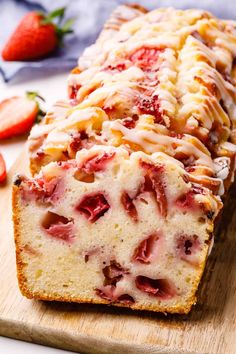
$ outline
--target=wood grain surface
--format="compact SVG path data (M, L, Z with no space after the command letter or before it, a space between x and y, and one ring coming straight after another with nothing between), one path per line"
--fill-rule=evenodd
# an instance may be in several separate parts
M16 276L14 246L11 217L11 186L12 176L16 173L27 171L25 152L20 157L11 170L7 183L0 188L0 335L6 336L85 353L114 354L147 354L151 353L174 354L182 353L211 354L236 354L236 234L235 230L236 222L236 187L232 190L220 224L221 231L218 237L208 262L198 295L198 303L188 316L177 316L135 311L96 305L50 303L28 300L21 295L18 289Z

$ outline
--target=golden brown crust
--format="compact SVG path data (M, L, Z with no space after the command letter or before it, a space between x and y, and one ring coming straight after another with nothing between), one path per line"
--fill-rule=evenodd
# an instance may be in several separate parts
M26 286L27 282L25 277L23 273L24 264L21 258L20 239L20 233L19 222L20 224L19 212L18 197L19 187L15 185L13 185L12 192L12 200L13 220L14 236L16 255L17 275L19 287L21 291L22 294L27 297L28 290Z
M76 303L86 303L99 304L110 305L118 307L122 307L129 308L133 310L137 310L157 312L161 312L165 313L165 312L173 314L188 314L193 306L196 302L196 298L194 294L185 306L167 307L163 308L163 306L141 306L136 304L130 305L115 303L111 303L108 301L97 298L81 298L69 297L64 297L58 294L48 295L50 294L44 294L37 292L33 293L28 289L25 286L20 288L22 294L29 299L33 299L47 301L71 302Z
M130 305L115 303L111 303L105 300L97 298L85 298L69 296L62 296L56 293L52 294L43 293L37 292L32 292L27 286L27 281L23 274L23 263L20 259L20 251L17 258L18 272L18 279L19 285L22 295L26 296L27 298L32 299L50 301L70 302L81 303L85 303L102 304L129 308L133 310L137 310L159 312L165 312L173 314L188 314L190 311L193 305L195 305L197 299L196 294L198 287L202 277L203 271L205 267L205 260L201 265L201 273L197 279L196 277L195 283L192 288L192 294L184 306L181 305L168 307L158 306L153 305L149 306L145 305L141 306L137 304Z

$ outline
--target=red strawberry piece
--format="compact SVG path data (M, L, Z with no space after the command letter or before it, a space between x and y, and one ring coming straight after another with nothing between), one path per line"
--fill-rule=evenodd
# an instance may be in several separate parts
M135 128L136 122L139 118L138 115L134 115L131 117L129 117L122 120L122 126L123 124L126 128L131 129Z
M7 175L6 170L6 165L3 157L1 153L0 156L0 183L4 182L6 178Z
M145 292L150 295L158 297L164 299L168 299L172 298L175 294L175 289L173 285L166 279L155 279L149 278L145 276L140 275L136 277L135 282L137 288L141 291Z
M181 258L188 258L188 256L194 255L199 249L200 251L200 242L198 236L194 234L194 235L181 234L177 236L177 242L176 240L177 245L177 249L179 254Z
M161 177L162 173L158 168L155 168L150 175L150 178L151 180L155 191L157 203L158 203L159 207L160 214L164 217L168 216L167 215L167 200L165 192L165 187Z
M3 100L0 104L0 139L8 138L23 134L29 131L34 123L38 115L39 111L38 103L34 100L30 99L27 97L20 97L17 96Z
M195 266L199 266L199 260L200 252L202 248L199 238L196 234L188 235L190 234L181 233L183 234L177 234L176 237L176 244L177 256L182 260L190 264L195 267Z
M140 262L141 263L150 264L153 259L156 256L158 249L159 234L154 234L144 239L137 247L134 252L132 259L134 261Z
M184 134L182 133L178 133L171 131L170 134L171 137L179 139L183 139L184 138Z
M135 301L133 297L128 294L123 294L121 295L116 299L116 303L118 303L126 305L131 305L135 303Z
M107 163L113 159L115 155L115 152L111 152L113 153L105 153L101 155L96 154L96 155L91 157L84 162L81 168L87 173L91 173L103 171L105 168Z
M140 190L140 194L147 192L151 192L152 194L153 190L153 185L151 180L149 176L150 175L146 175L144 179L144 183L141 185Z
M77 151L81 150L83 148L88 149L95 144L91 141L89 139L88 133L87 135L86 131L82 130L82 131L74 133L71 136L71 141L68 148L68 153L70 158L74 158Z
M138 215L137 210L132 200L136 198L134 198L132 199L127 192L123 192L121 196L121 203L129 216L136 222L138 221Z
M135 64L145 71L151 71L153 67L156 64L160 53L164 51L164 48L155 48L143 47L139 49L130 56L130 60Z
M7 61L23 61L43 58L55 50L66 33L71 33L70 25L73 24L68 21L61 29L53 23L54 18L59 18L60 23L65 13L65 7L54 11L47 15L40 12L31 12L25 15L11 36L3 49L2 54L3 59Z
M70 149L74 152L76 152L81 149L82 145L81 139L81 135L78 131L77 133L74 133L71 138Z
M21 189L22 199L27 202L28 201L34 200L43 203L47 203L54 204L60 199L63 192L63 181L56 178L54 178L49 181L47 181L43 178L30 179L24 178L24 182Z
M194 197L194 195L191 190L185 194L180 196L176 201L176 205L181 208L184 209L196 209L196 203Z
M72 242L74 238L73 230L74 224L72 219L69 219L61 215L48 211L42 223L42 225L44 229L47 233L49 235L56 239L69 242Z
M135 303L135 301L132 296L131 296L128 294L123 294L119 296L115 295L115 290L116 290L115 286L111 285L106 285L108 286L105 286L101 289L95 289L96 295L100 297L105 300L109 301L111 303L118 303L126 305L131 305Z
M184 210L197 210L202 207L200 203L196 201L195 196L197 194L205 194L204 190L202 187L193 185L190 190L186 193L180 196L176 201L176 205Z
M104 195L105 194L99 193L93 193L85 196L76 207L75 209L84 215L89 221L93 223L99 219L101 217L109 210L110 206L107 200Z
M124 275L124 274L128 274L129 272L128 270L123 268L119 263L114 260L112 260L109 265L103 268L102 271L105 278L104 283L104 285L116 285L116 283L120 280L121 280Z
M145 183L143 187L143 191L153 191L159 208L160 214L164 217L166 217L168 210L168 206L167 199L165 191L165 183L163 178L164 170L164 166L160 164L156 165L151 164L144 161L141 161L141 165L147 172L147 174L145 178Z
M45 151L40 150L38 152L37 150L35 157L34 157L36 161L37 161L41 162L39 163L42 164L42 162L46 156L47 155L43 152Z
M88 139L89 137L86 131L82 130L82 131L73 134L71 138L70 149L76 152L84 147L83 141Z
M71 100L76 100L77 94L77 93L81 87L81 85L72 85L68 87L68 95Z
M144 96L139 97L138 102L137 100L136 104L141 113L145 114L149 114L155 116L155 123L163 123L163 114L161 110L159 100L158 95L148 96L144 95Z
M121 72L126 69L126 64L124 63L120 63L113 65L109 65L104 68L105 71L114 72Z

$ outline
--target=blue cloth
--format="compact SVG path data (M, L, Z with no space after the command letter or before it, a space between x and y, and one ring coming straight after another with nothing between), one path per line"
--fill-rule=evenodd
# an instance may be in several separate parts
M34 10L43 10L50 11L63 6L67 6L66 17L77 17L74 27L74 34L69 35L65 38L64 45L52 56L43 60L27 62L8 62L0 61L0 70L5 81L8 81L15 77L22 80L31 79L35 72L52 73L57 72L68 71L76 65L79 56L86 46L94 42L105 21L114 8L118 5L124 3L138 3L150 9L157 7L163 7L172 6L183 9L192 7L203 8L212 12L219 17L236 19L236 2L229 0L197 0L56 0L52 1L46 0L0 0L0 21L1 25L0 48L0 52L9 35L26 12Z

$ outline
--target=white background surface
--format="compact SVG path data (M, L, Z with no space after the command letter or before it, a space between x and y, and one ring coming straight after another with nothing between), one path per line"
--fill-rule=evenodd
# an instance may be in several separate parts
M72 353L72 352L56 349L34 344L7 338L1 337L0 338L0 353L3 354L55 354L63 354Z
M5 84L0 80L0 101L5 98L15 95L23 95L27 91L38 91L46 100L48 107L57 99L65 98L67 93L67 73L61 75L46 77L41 77L40 79L29 81L25 83L11 84ZM71 353L71 352L42 346L6 338L0 336L0 354L58 354ZM13 140L10 139L0 143L0 151L4 156L7 166L8 171L19 154L22 148L26 138L25 137Z

